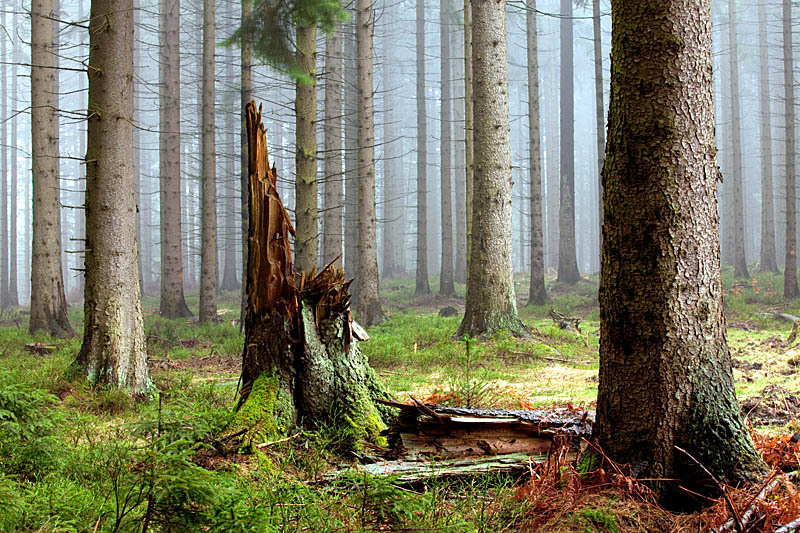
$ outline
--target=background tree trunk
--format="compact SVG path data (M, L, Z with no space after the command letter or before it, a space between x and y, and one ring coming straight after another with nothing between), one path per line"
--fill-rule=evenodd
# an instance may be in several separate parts
M415 296L426 296L431 294L428 270L427 200L427 122L426 99L425 58L425 0L416 0L416 96L417 118L417 203L416 216L417 220L416 237L416 269Z
M454 31L451 32L451 48L454 60L453 77L454 84L453 101L453 115L455 127L455 197L456 201L455 210L455 281L459 283L466 283L467 245L467 231L466 226L467 212L465 196L466 192L466 164L465 77L465 65L461 58L464 48L463 26L454 26Z
M12 307L19 307L19 301L17 265L17 253L18 247L17 242L17 222L18 208L17 204L18 192L18 159L15 154L12 158L11 168L11 188L10 211L11 215L10 226L10 268L8 304ZM16 42L13 48L13 64L11 68L11 77L12 81L11 94L12 101L19 101L17 78L17 65L20 61ZM10 122L11 126L11 147L18 146L17 118L13 117ZM18 28L19 19L14 15L14 27Z
M87 239L84 338L76 361L92 383L104 384L138 393L146 391L150 386L137 268L137 246L135 236L135 210L132 143L133 105L133 0L93 0L90 19L89 98L86 211L87 221Z
M244 328L247 303L246 283L248 258L249 208L249 173L248 162L249 162L247 129L245 108L252 98L252 51L249 43L243 42L241 48L241 103L241 166L240 170L241 178L241 218L242 240L242 296L240 318L241 327ZM241 2L241 19L246 19L250 13L250 2Z
M733 164L732 169L733 217L733 229L735 245L734 264L734 276L740 278L750 278L746 262L742 170L742 153L739 92L739 76L738 72L739 64L736 23L736 0L730 0L728 8L728 21L730 52L731 125L731 137Z
M324 220L323 261L326 264L333 262L338 266L342 266L343 240L343 187L344 177L342 161L342 125L343 56L342 23L337 22L332 33L326 37L325 76L325 118L324 135L325 157L325 180L324 184L325 204Z
M472 211L474 164L474 131L473 62L472 25L472 0L464 0L464 15L465 93L464 101L465 109L465 202L466 217L465 221L466 231L466 294L469 295L469 276L472 236Z
M234 70L235 56L229 48L225 55L225 80L229 86L226 90L223 102L225 102L224 118L225 144L227 152L225 158L225 184L223 197L225 205L224 230L224 248L223 255L224 263L221 290L226 291L236 291L240 286L237 276L236 244L238 233L236 225L236 204L237 180L235 174L235 155L239 148L235 140L235 123L236 95L231 86L235 86L236 80ZM233 3L229 3L226 12L227 20L234 21Z
M598 241L600 250L602 251L603 202L602 173L605 156L605 123L603 77L602 31L600 13L600 0L592 0L593 39L595 86L596 135L596 139L598 166L598 184L599 212Z
M358 279L358 262L360 241L358 231L358 178L359 174L358 161L358 114L357 69L357 58L355 24L353 20L345 25L345 78L346 82L344 87L345 101L345 204L345 233L344 237L345 259L345 271L350 278ZM357 286L353 293L353 303L358 302Z
M769 66L769 46L767 28L767 17L766 12L768 0L761 0L758 7L759 27L759 94L761 170L761 229L760 270L768 272L778 273L775 237L772 138L770 73Z
M473 42L474 102L474 142L475 170L474 175L472 217L474 231L471 244L468 287L465 314L456 335L475 337L490 335L497 330L506 329L517 335L527 335L526 329L518 319L512 272L512 186L506 47L505 0L488 0L474 3L472 33Z
M725 333L719 256L716 187L718 176L714 135L710 0L650 0L646 2L613 1L614 23L612 35L612 89L607 157L604 170L605 212L603 263L600 291L601 321L600 366L597 415L594 435L609 458L632 466L636 476L651 478L677 478L684 487L707 494L715 488L694 461L675 448L682 447L720 479L735 480L742 474L762 471L764 466L742 421L734 390L731 363ZM655 482L656 493L674 506L687 498L677 483ZM680 83L678 79L692 79L697 83Z
M8 187L9 183L8 160L8 103L9 99L8 88L8 74L9 68L7 54L7 39L0 39L0 59L3 63L0 67L0 93L2 97L0 104L0 157L0 200L0 308L9 308L9 239L8 216ZM3 28L7 28L7 16L4 9L0 18L0 24ZM13 154L16 160L16 153Z
M440 141L441 226L442 233L441 250L440 284L439 291L440 296L455 296L454 274L452 195L452 148L451 129L452 85L450 63L450 32L451 14L449 8L449 0L441 0L440 5L441 92Z
M797 275L796 240L796 165L795 161L796 149L795 131L794 82L793 71L792 4L791 0L783 0L783 43L785 140L785 164L786 182L785 187L786 215L784 285L784 298L788 300L797 298L800 293L798 289Z
M68 319L61 260L61 246L59 184L55 122L55 96L53 34L53 0L33 0L31 10L32 29L31 42L31 73L33 188L33 225L31 272L31 310L29 326L31 333L42 330L56 336L70 336L74 335Z

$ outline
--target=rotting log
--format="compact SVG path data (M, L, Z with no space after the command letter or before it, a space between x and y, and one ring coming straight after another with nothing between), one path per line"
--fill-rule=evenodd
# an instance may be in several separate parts
M245 342L237 412L229 429L229 434L240 433L243 447L252 448L254 444L275 440L299 424L310 427L333 423L341 426L351 446L358 447L362 440L379 441L379 435L391 410L374 402L373 398L387 399L388 395L359 349L358 341L368 338L362 328L355 323L350 312L349 282L341 268L328 264L318 273L301 273L298 279L293 269L289 237L295 233L290 218L279 197L275 167L269 168L265 129L261 121L261 113L252 102L245 107L249 154L250 219L248 237L249 246L246 285Z

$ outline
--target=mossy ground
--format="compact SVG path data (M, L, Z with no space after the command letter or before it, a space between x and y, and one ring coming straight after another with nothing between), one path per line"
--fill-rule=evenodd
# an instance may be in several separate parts
M261 454L216 453L222 437L235 423L233 416L243 337L238 328L239 298L234 293L222 296L219 323L201 326L190 320L164 320L157 316L158 301L146 297L144 311L153 379L159 393L138 403L119 392L93 388L67 370L80 345L80 338L63 340L27 335L24 312L0 316L0 501L0 530L34 531L111 531L118 521L121 531L140 530L149 494L159 512L155 530L198 530L198 523L212 531L276 531L312 529L322 531L420 530L431 531L516 531L529 521L532 503L516 499L514 482L506 478L490 478L468 483L435 483L421 489L398 488L390 479L343 479L331 484L310 483L350 459L336 455L350 436L346 430L324 427L314 432L292 433L290 439L263 449ZM534 330L534 340L521 340L499 333L484 342L451 340L461 317L441 318L436 312L449 304L463 312L462 298L414 300L412 280L385 282L381 288L389 321L368 331L373 339L361 345L378 375L397 399L428 398L444 402L517 408L569 403L591 406L596 397L599 321L596 298L597 280L591 277L574 287L559 287L549 280L552 306L562 313L582 317L581 333L558 330L548 316L549 306L525 307L528 280L519 276L516 287L521 319ZM753 281L735 283L727 271L724 276L730 339L739 399L762 394L766 386L779 386L786 395L800 396L800 345L783 346L792 325L761 314L773 310L800 316L800 301L786 305L781 301L782 277L758 274ZM546 531L643 531L642 525L686 524L610 493L594 495L547 522ZM23 347L32 341L56 345L49 355L28 354ZM800 422L792 415L785 426L768 430L777 433L800 430ZM81 305L71 306L72 326L80 329ZM163 490L147 493L150 475ZM189 306L196 308L196 295L189 295ZM117 505L128 497L122 516ZM272 428L265 428L265 441Z

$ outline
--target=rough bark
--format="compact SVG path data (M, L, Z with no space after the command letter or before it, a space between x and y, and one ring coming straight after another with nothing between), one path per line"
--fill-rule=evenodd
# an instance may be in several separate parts
M70 336L74 335L68 319L61 260L61 242L58 175L54 96L56 92L54 77L53 22L53 0L33 0L31 10L32 29L31 40L31 95L32 109L31 113L33 176L33 185L31 281L31 306L29 328L31 333L41 330L56 336Z
M469 269L471 253L472 233L472 208L474 165L474 128L473 65L472 24L472 0L464 0L464 14L465 94L464 98L465 114L465 197L464 201L466 214L465 224L466 228L466 293L469 294Z
M785 186L786 216L784 278L784 298L788 300L797 298L800 294L797 279L797 264L796 251L797 247L796 224L796 164L795 159L796 153L793 60L792 0L783 0L783 51L784 85L785 148Z
M160 235L161 277L159 310L161 315L168 318L188 317L193 316L184 298L181 208L181 159L180 52L180 0L162 0L159 20L160 48L159 78L159 123L160 222Z
M530 175L529 179L530 189L530 249L531 269L528 305L543 305L550 300L545 288L544 271L542 216L542 177L539 86L538 42L536 8L536 0L530 0L526 14L527 50L528 99Z
M316 150L317 142L315 129L317 108L316 87L316 26L305 26L298 24L296 35L296 60L302 76L296 82L295 116L296 122L295 133L296 137L295 156L296 169L295 196L295 215L297 235L296 242L296 265L299 272L309 272L317 266L318 254L318 224L316 162Z
M377 250L375 188L374 135L373 41L374 13L372 0L358 0L356 21L357 35L358 125L358 157L359 243L358 268L358 300L356 308L362 323L368 326L376 325L385 320L380 301Z
M731 138L733 165L731 170L733 202L733 235L735 243L734 264L734 276L740 278L749 278L746 259L742 171L742 146L741 135L738 67L739 63L736 24L736 0L730 0L728 11L729 46L731 105Z
M425 25L424 0L416 0L416 96L417 118L417 164L416 257L415 296L426 296L431 294L428 269L427 210L427 121L426 98L425 55Z
M357 74L356 58L357 54L356 48L355 25L353 21L345 25L345 51L346 61L345 65L346 81L344 90L345 98L344 104L345 110L345 218L344 240L345 256L344 261L347 276L358 280L358 259L360 242L358 232L358 106L357 85L355 81ZM353 295L353 301L357 302L358 297L356 289Z
M599 207L598 214L599 224L598 228L599 236L598 240L600 253L602 248L603 204L602 172L605 156L605 123L603 79L602 34L600 11L600 0L592 0L593 41L595 85L595 103L596 141L598 164L598 189Z
M201 239L200 246L201 258L199 320L202 323L217 320L217 306L216 301L218 269L216 201L217 197L216 182L215 113L215 4L214 0L203 0L202 85L201 138Z
M92 0L90 26L89 83L86 210L87 224L87 237L84 338L76 362L92 383L103 384L140 394L150 387L137 269L137 245L135 235L135 210L132 143L133 115L133 0Z
M527 335L527 331L518 318L512 272L512 184L506 47L505 0L489 0L473 3L472 10L474 117L474 153L475 161L472 214L473 228L465 315L455 336L486 337L501 329L506 329L517 335Z
M323 261L326 265L332 262L337 266L342 266L343 240L343 185L344 179L342 153L342 136L343 124L342 120L343 104L342 94L343 86L343 46L341 22L337 22L332 32L326 37L325 76L325 111L324 134L325 166L324 197L325 201L323 247Z
M227 152L225 159L225 177L224 198L225 214L224 218L223 273L221 284L221 291L234 291L239 289L240 285L237 274L236 242L238 234L235 222L236 218L236 205L237 181L235 173L235 154L238 149L235 139L236 95L232 89L228 88L225 94L224 126L225 136L225 144ZM226 54L225 79L228 84L233 85L237 82L234 69L235 58L232 51L228 50ZM234 19L233 4L229 2L226 15L230 21Z
M572 0L561 0L560 41L560 155L560 178L558 281L572 285L581 279L577 264L575 230L575 197L574 182L575 178L574 149L574 89Z
M241 47L241 85L240 89L241 97L241 160L240 172L241 176L241 208L242 252L242 296L240 318L241 329L243 330L247 304L247 296L245 288L245 283L247 272L249 217L249 167L248 141L245 109L252 97L252 53L251 46L245 40ZM241 15L243 20L250 15L250 2L241 2Z
M759 92L761 172L761 211L760 270L768 272L778 273L776 257L773 175L772 133L771 110L771 99L769 60L769 48L767 28L767 0L761 0L758 7L759 27Z
M710 0L663 0L643 2L613 1L611 102L607 156L603 175L605 195L603 264L600 291L601 326L600 365L597 417L594 435L605 454L615 461L631 465L637 477L679 479L652 483L664 502L678 507L688 498L678 485L707 494L716 488L694 461L675 447L683 448L717 477L731 482L764 469L741 418L735 395L723 310L719 252L716 186L718 176L714 135Z
M455 296L454 275L454 261L452 199L452 147L451 130L452 84L450 64L450 19L449 0L441 0L440 5L441 95L440 138L441 229L442 233L441 250L440 284L439 291L440 296Z

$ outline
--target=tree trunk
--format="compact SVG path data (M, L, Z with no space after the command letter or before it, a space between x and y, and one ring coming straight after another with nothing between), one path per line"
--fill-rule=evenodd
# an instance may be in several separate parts
M467 234L466 225L467 213L465 197L466 191L466 171L465 78L464 61L454 61L453 78L454 83L453 106L453 113L455 128L455 197L456 201L455 210L455 281L459 283L466 283L467 243ZM458 59L464 48L463 27L456 26L455 31L451 31L451 48L454 58Z
M784 285L784 299L789 300L797 298L800 293L797 280L797 264L796 251L797 247L796 224L796 165L794 87L793 65L792 8L792 0L783 0L784 104L785 130L785 182L786 215Z
M680 480L652 482L663 502L678 507L688 499L683 487L706 494L717 489L696 462L718 477L729 482L765 469L741 418L735 395L723 310L719 255L716 189L718 175L714 137L710 0L650 0L646 2L613 1L612 86L607 157L604 170L605 210L603 261L600 290L601 334L597 421L593 433L604 453L614 461L631 465L637 477Z
M468 286L465 314L456 335L473 337L488 336L501 329L507 329L516 335L525 336L528 332L518 318L512 272L512 182L506 49L505 0L489 0L474 3L472 7L473 21L472 25L474 88L474 142L475 170L474 174L472 216L474 232L471 245Z
M317 205L316 150L317 142L315 129L317 108L316 89L316 26L303 26L298 23L296 35L297 61L302 77L297 79L295 104L296 122L296 145L295 150L296 172L296 197L295 217L297 229L296 250L296 263L298 271L310 273L317 265L318 253L318 214Z
M324 192L325 197L323 256L325 265L334 261L336 266L342 266L343 240L343 187L344 177L342 161L342 124L343 101L342 97L343 83L343 46L341 22L337 22L332 32L326 38L325 77L325 121L324 129L325 171Z
M135 210L132 143L133 115L133 0L92 0L90 27L88 147L86 159L87 179L86 205L87 237L84 338L76 361L92 383L106 385L143 394L151 385L147 365L147 356L137 270L137 245L135 237Z
M236 95L233 89L236 83L236 77L234 71L235 58L230 48L226 53L225 78L230 87L226 89L224 101L226 102L224 116L225 145L228 152L225 158L225 186L223 195L225 204L224 241L224 248L223 255L224 263L221 290L226 291L234 291L239 289L240 285L237 276L236 242L238 232L236 226L236 197L235 154L239 149L235 141L235 125ZM229 21L234 20L233 3L228 3L226 15Z
M270 171L267 158L266 138L260 115L251 102L247 108L249 141L250 197L250 241L247 282L248 301L240 394L238 411L230 427L231 432L246 431L245 442L251 447L289 429L300 420L312 428L329 422L340 425L350 446L359 447L362 439L376 441L381 430L385 428L383 414L371 399L387 397L386 393L358 347L348 304L348 283L342 270L330 265L312 279L303 278L298 288L292 266L289 236L293 231L289 217L280 200L277 189L275 167Z
M373 5L371 0L358 0L356 24L357 33L358 99L358 177L359 221L358 299L356 308L362 322L368 326L379 324L385 319L380 303L377 252L375 190L374 135L373 39L374 21Z
M440 7L441 90L440 143L441 220L441 229L442 233L441 248L441 259L439 295L446 296L455 296L454 277L453 230L452 201L452 150L451 129L452 85L450 63L450 26L451 14L449 10L449 0L441 0Z
M736 24L736 0L730 0L728 8L728 22L730 50L729 60L730 70L731 106L731 121L732 133L731 137L733 162L732 173L733 211L733 225L735 245L734 268L734 276L740 278L750 278L746 262L742 171L742 157L738 67L739 63Z
M8 301L9 273L8 189L9 182L8 163L8 82L7 39L3 37L0 41L0 83L0 93L2 101L0 103L0 150L0 279L0 308L6 308L10 305ZM7 16L4 9L0 18L0 24L3 28L7 28ZM16 152L13 156L16 160Z
M215 117L215 15L215 0L204 0L203 18L202 93L201 162L201 209L202 213L200 250L201 256L199 321L203 323L217 320L217 306L216 302L218 261L217 247L216 182Z
M358 262L360 242L358 232L358 177L359 173L358 164L358 95L355 80L357 76L356 45L355 26L354 21L346 25L345 40L345 50L346 60L345 69L347 82L344 89L345 99L345 200L345 233L344 238L345 258L344 262L347 275L351 278L358 279ZM353 295L353 302L357 302L358 296L356 289Z
M53 0L34 0L31 9L32 30L31 39L31 76L33 187L33 225L31 271L31 311L29 329L31 333L41 330L56 336L73 336L74 332L69 323L61 262L61 244L59 190L55 120L55 99L53 33Z
M600 252L602 249L603 203L602 173L605 156L605 123L603 77L602 30L600 14L600 0L592 0L592 8L594 51L595 93L596 128L596 140L598 164L598 182L599 212L598 240Z
M417 118L417 186L416 269L415 296L426 296L431 294L428 272L427 205L427 121L426 98L425 59L425 25L424 0L416 0L416 96Z
M542 217L542 180L539 85L538 44L536 8L536 1L532 0L526 12L527 52L528 98L530 177L530 215L531 269L528 305L543 305L550 300L545 288L543 246Z
M761 271L777 273L778 269L776 258L774 198L773 181L773 169L770 77L769 62L769 46L767 28L767 0L761 0L758 7L759 27L759 89L760 119L761 182L761 234L760 267Z
M465 221L466 231L466 294L469 295L469 273L471 253L472 233L472 209L474 166L474 131L473 126L474 122L473 71L472 19L472 0L464 0L464 19L465 89L464 103L465 109L465 202L464 200L466 215Z
M241 155L241 166L240 171L241 193L242 267L242 292L240 318L241 327L243 330L245 321L247 302L247 294L245 288L245 282L247 274L249 219L249 171L248 167L249 157L248 150L247 119L245 111L247 104L252 100L252 53L251 46L246 40L242 42L241 51L241 141L240 145ZM241 17L243 21L250 15L250 2L241 2Z
M575 232L575 197L574 182L575 178L574 161L574 91L572 0L561 0L560 41L560 89L561 93L560 106L560 177L559 243L558 282L573 284L581 280L577 264Z
M181 208L181 124L179 31L180 27L180 0L162 0L159 20L160 46L159 140L160 200L160 247L161 263L160 315L168 318L189 317L193 314L186 304L184 295Z
M10 268L8 305L12 307L19 306L17 259L17 229L18 165L18 157L14 155L11 161L11 187L10 210L11 216L9 233L10 237ZM19 62L18 46L15 41L13 53L13 64L11 68L11 76L12 82L11 95L12 101L19 101L17 78L17 66ZM17 117L13 117L11 121L11 147L18 147ZM18 28L19 19L14 16L14 28Z

